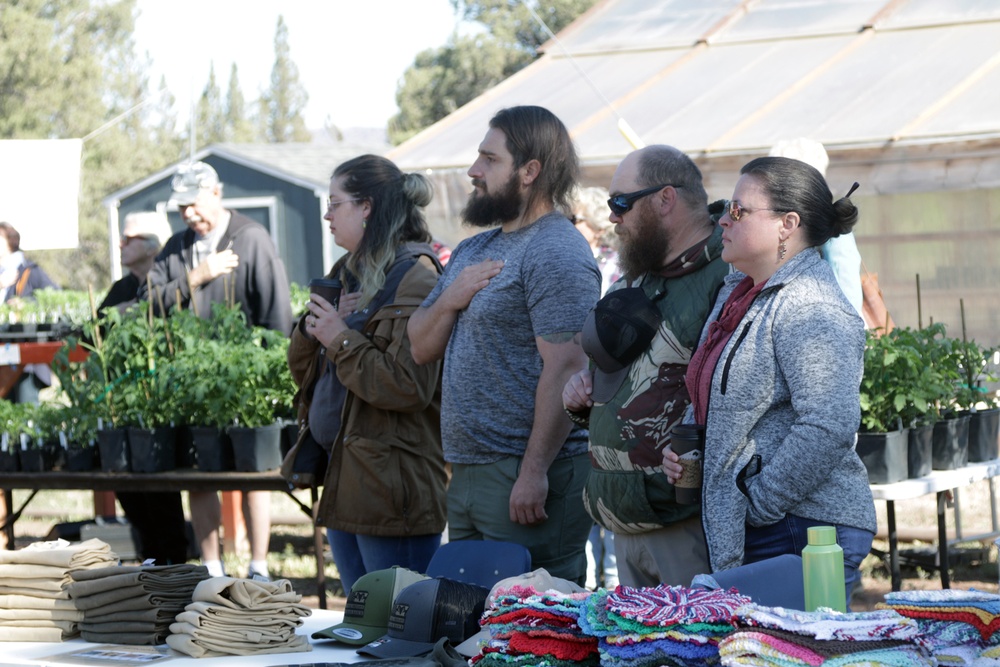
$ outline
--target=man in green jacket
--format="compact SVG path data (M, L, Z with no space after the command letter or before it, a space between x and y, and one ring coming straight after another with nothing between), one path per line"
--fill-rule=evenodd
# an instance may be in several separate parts
M705 542L696 505L677 504L674 490L660 467L663 448L670 444L670 429L679 422L690 398L684 384L684 374L728 267L721 259L721 231L710 215L700 170L687 155L672 147L656 144L628 154L616 170L609 190L611 215L621 242L619 261L623 276L602 299L584 327L583 346L596 366L573 375L563 390L563 403L572 420L589 424L591 473L584 492L585 505L596 522L614 533L621 583L629 586L689 585L694 575L709 571Z

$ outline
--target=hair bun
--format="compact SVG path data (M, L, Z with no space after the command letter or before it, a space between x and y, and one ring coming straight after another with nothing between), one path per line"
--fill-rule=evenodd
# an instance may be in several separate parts
M417 206L424 207L428 205L432 199L433 195L433 188L429 180L421 174L411 172L403 175L402 190L408 200Z

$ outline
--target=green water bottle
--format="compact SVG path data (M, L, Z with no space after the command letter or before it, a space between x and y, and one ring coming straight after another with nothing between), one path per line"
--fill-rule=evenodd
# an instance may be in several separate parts
M828 607L841 612L846 612L846 601L843 550L837 543L835 526L817 526L808 528L807 533L808 545L802 550L802 563L805 605L806 611L813 611L820 607Z

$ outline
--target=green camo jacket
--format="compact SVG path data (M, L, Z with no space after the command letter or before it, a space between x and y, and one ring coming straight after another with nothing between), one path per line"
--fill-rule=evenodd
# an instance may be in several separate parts
M584 494L584 501L590 514L598 524L617 533L635 534L650 531L697 514L697 506L676 504L673 487L661 470L662 449L669 444L669 430L680 420L689 401L684 375L716 296L730 268L722 259L721 228L717 226L703 248L694 248L695 256L679 260L657 274L646 274L636 281L650 297L666 292L656 303L662 314L662 322L650 347L632 363L625 381L609 403L595 405L590 412L590 450L592 469ZM627 286L622 279L611 290Z

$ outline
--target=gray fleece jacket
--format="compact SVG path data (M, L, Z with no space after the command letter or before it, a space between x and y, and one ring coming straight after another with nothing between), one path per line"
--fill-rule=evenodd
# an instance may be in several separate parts
M772 525L787 514L875 532L876 516L866 471L854 448L860 417L859 390L865 342L864 323L842 293L829 266L815 249L807 249L791 259L769 279L732 335L713 373L707 421L702 518L713 572L737 566L743 562L745 526ZM745 276L736 271L727 278L708 322L716 320L729 294Z

